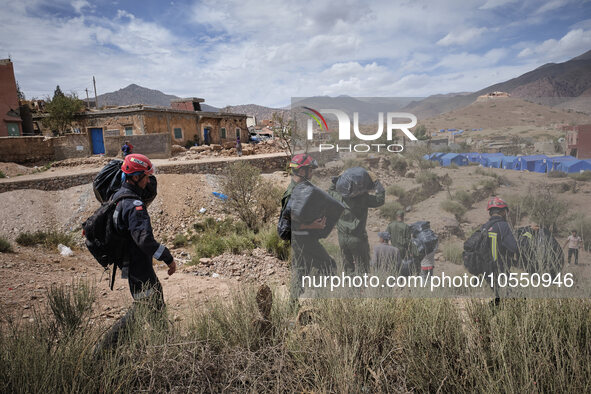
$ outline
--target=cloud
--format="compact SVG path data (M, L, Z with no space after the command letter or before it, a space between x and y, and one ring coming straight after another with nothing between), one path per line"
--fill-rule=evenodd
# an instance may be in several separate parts
M487 0L486 3L479 7L479 9L483 10L487 10L496 8L510 4L515 2L518 0Z
M525 59L536 59L539 63L550 61L563 61L581 54L591 48L591 30L576 29L570 31L559 40L553 39L546 40L540 44L528 46L519 52L518 57Z
M449 33L444 37L437 42L437 45L445 46L458 45L464 45L475 40L480 37L483 33L488 30L485 28L468 28Z

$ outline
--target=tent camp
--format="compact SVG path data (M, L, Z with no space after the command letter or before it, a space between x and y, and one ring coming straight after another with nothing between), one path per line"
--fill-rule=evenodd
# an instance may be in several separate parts
M561 162L558 166L558 171L562 171L568 173L577 173L585 171L591 171L591 162L584 160L570 160Z
M465 153L464 156L466 156L470 162L478 162L481 154L477 152L472 152L468 153Z
M495 156L487 158L487 162L486 167L493 168L502 168L502 161L504 160L505 156Z
M514 169L514 166L516 161L518 157L516 156L505 156L502 161L501 167L504 169Z
M488 167L488 160L496 157L502 157L505 155L501 153L482 153L480 156L479 162L482 166L487 167Z
M536 163L542 163L542 159L548 159L547 155L532 155L528 156L522 156L518 157L515 165L515 169L520 170L526 170L531 172L546 172L540 170L536 171ZM538 169L542 169L539 166Z
M453 164L460 166L467 166L469 162L465 155L454 153L448 153L440 157L440 159L441 165L445 166L449 166Z
M545 165L545 170L546 172L557 171L560 164L561 163L567 161L577 160L575 157L571 156L557 156L555 157L549 157L548 159L544 159L543 161Z

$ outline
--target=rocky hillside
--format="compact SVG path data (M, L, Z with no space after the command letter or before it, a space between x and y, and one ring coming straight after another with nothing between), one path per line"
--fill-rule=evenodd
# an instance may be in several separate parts
M272 119L273 113L277 112L279 113L288 111L284 109L272 108L267 107L254 104L248 104L244 105L227 106L221 109L221 112L234 113L244 114L249 115L254 115L258 124L261 120L268 120Z
M431 116L443 113L468 105L476 100L479 96L494 91L508 92L514 97L524 98L542 104L591 113L591 101L590 97L591 87L591 50L581 55L563 63L548 63L520 76L504 82L492 85L471 94L459 94L451 96L431 96L424 100L413 102L404 109L421 117Z
M172 95L168 95L160 91L143 87L135 84L130 85L117 91L103 94L98 96L99 106L114 106L140 104L158 106L170 106L171 100L180 98L178 96ZM211 111L216 112L220 109L202 103L201 106L203 111Z

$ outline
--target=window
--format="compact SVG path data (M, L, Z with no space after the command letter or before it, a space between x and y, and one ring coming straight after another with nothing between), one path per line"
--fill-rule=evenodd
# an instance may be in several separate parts
M133 135L133 127L131 126L126 126L125 129L125 136L129 136Z
M18 123L7 122L6 124L8 132L8 136L20 136L20 129Z
M241 129L240 128L236 128L236 138L240 138L240 133Z
M222 127L221 130L221 137L222 139L226 139L227 138L226 133L226 128Z
M180 140L183 138L182 131L182 129L180 128L174 128L174 138Z

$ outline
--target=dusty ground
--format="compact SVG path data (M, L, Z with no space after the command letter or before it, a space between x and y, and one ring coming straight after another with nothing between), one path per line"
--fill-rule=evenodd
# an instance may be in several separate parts
M60 191L19 190L0 194L0 235L12 241L16 252L7 254L0 253L0 310L23 320L34 318L33 310L43 305L47 290L53 284L69 283L80 278L96 281L98 296L95 318L109 322L124 312L131 302L126 280L117 279L114 292L108 290L108 277L84 248L75 249L73 257L63 257L53 250L17 246L13 241L20 232L41 229L56 229L75 232L80 239L79 226L98 206L90 185L83 185ZM251 255L238 256L226 255L215 258L209 265L193 267L181 264L178 274L168 277L162 263L156 263L158 276L163 283L166 300L175 318L183 319L187 312L201 305L211 297L227 297L231 291L244 283L259 283L261 278L284 288L289 274L286 265L258 249ZM219 191L219 178L212 175L186 174L182 175L158 175L159 195L149 209L157 238L166 240L169 246L174 235L185 232L196 222L207 216L222 218L230 214L221 201L212 195L211 191ZM565 178L549 178L542 174L492 169L508 181L497 190L498 195L532 193L538 185L568 182ZM447 198L447 191L442 191L411 208L406 221L429 220L437 233L451 216L441 210L440 203ZM577 193L568 192L556 194L569 204L571 214L588 214L591 203L591 183L580 182ZM484 177L475 173L476 167L471 166L457 169L435 168L434 172L440 175L447 173L454 179L450 191L467 190ZM486 220L486 200L474 203L461 227L466 233ZM396 183L407 190L417 186L414 179L401 177L388 170L371 168L386 187ZM371 209L367 228L372 246L377 242L377 232L386 228L388 221L380 216L378 209ZM59 166L41 174L27 175L42 177L65 173L96 170L97 163L83 163L78 166ZM436 270L452 274L464 273L464 267L447 262L437 253ZM581 266L567 268L579 275L589 275L591 259L587 252L580 255ZM289 181L282 172L263 175L283 190ZM178 262L185 263L191 259L192 248L172 250ZM336 231L325 241L337 248ZM326 187L329 176L314 181ZM441 242L462 242L459 238L452 238ZM252 271L260 268L260 274L250 275ZM198 213L201 208L207 209L205 214ZM387 196L387 201L395 200L394 196Z

